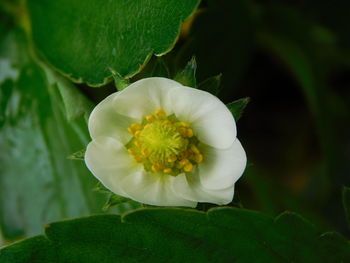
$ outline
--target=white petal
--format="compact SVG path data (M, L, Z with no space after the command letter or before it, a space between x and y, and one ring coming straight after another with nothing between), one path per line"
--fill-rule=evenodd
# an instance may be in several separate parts
M182 121L186 121L191 123L193 129L199 140L211 146L222 149L230 147L236 137L236 125L233 116L224 103L221 102L218 98L207 92L196 89L185 87L179 87L181 88L174 89L170 91L170 100L169 104L172 109L171 111Z
M237 138L229 149L217 149L212 147L206 146L201 146L201 150L203 151L204 160L199 166L199 174L201 183L205 188L210 189L223 189L227 188L231 186L239 179L243 172L246 166L246 155L244 150L241 144Z
M126 129L133 123L139 120L122 115L115 110L114 105L116 102L116 98L119 96L120 92L117 92L112 94L106 98L95 107L90 116L88 125L89 129L90 135L93 139L100 136L111 137L115 138L125 144L131 139L131 135Z
M128 175L135 173L144 168L140 165L133 161L123 144L114 138L106 137L98 137L88 144L85 156L85 162L88 168L103 185L114 193L127 197L121 186L121 181Z
M230 186L229 188L216 190L205 189L201 184L199 178L198 171L187 175L183 174L176 176L173 185L173 189L177 194L186 199L199 202L207 202L222 205L230 203L232 201L234 193L234 185Z
M123 115L138 119L141 119L147 115L152 113L156 110L163 109L167 108L169 97L169 91L175 88L181 87L183 86L179 83L170 79L155 77L153 78L146 78L135 82L122 91L121 91L119 96L117 97L116 102L114 106L116 111Z
M197 203L185 199L177 195L172 191L171 186L174 177L169 175L162 175L150 173L145 171L136 173L125 178L122 183L124 191L133 199L142 203L160 206L178 206L195 207Z

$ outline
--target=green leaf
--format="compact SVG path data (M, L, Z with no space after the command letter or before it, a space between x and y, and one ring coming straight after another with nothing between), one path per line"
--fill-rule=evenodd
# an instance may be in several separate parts
M225 207L212 209L205 213L190 209L164 208L153 208L141 209L128 213L122 217L115 215L101 215L54 223L47 226L44 237L48 242L42 242L37 246L32 242L28 247L28 240L3 248L0 252L0 261L5 263L10 262L18 255L25 255L34 262L39 259L45 262L86 262L174 262L240 262L296 262L300 263L319 262L349 262L350 244L339 234L326 234L319 236L318 232L311 225L298 215L291 213L285 213L274 219L254 211ZM17 260L18 263L29 262L24 260Z
M328 262L332 262L336 263L341 262L347 262L350 258L349 241L344 238L343 236L336 232L329 232L322 234L320 237L320 244L322 248L321 252L322 256L324 254L326 258L328 254L329 255L333 255L333 259Z
M1 107L3 112L0 114L3 118L0 128L0 183L1 187L0 196L0 227L5 240L12 240L22 236L30 236L41 233L42 225L53 220L88 215L94 212L100 212L104 200L98 193L91 191L97 180L91 175L83 162L72 162L65 157L77 149L84 148L89 141L89 137L85 121L82 117L67 122L66 112L59 89L56 84L50 85L44 71L28 55L25 38L21 32L14 31L10 33L15 35L7 47L19 47L14 52L18 57L25 56L20 64L15 64L16 60L12 59L10 65L14 65L18 72L18 78L13 79L7 78L0 86L1 94L7 93L6 97L1 98ZM6 53L6 47L2 46L2 52ZM76 89L73 93L81 96Z
M347 221L350 228L350 188L348 187L343 187L342 195L343 199L343 204Z
M208 92L216 96L218 96L218 95L220 91L220 87L222 74L218 74L220 75L214 76L205 80L199 84L198 89L200 89Z
M197 66L196 62L195 57L192 57L192 58L187 64L183 70L176 75L174 79L182 84L186 86L195 88L196 86L196 72Z
M55 253L51 245L49 240L43 236L36 236L31 238L30 238L12 245L10 250L5 249L0 251L0 259L5 263L9 262L13 263L36 262L55 262L56 258Z
M49 85L56 85L60 93L65 107L67 119L72 120L81 116L84 115L85 119L87 120L94 106L94 104L85 97L77 88L77 87L65 78L60 75L52 70L43 63L40 63L40 65L45 72L48 79Z
M51 64L61 72L78 82L85 82L92 86L100 86L110 81L112 71L118 72L119 76L129 78L139 72L153 54L160 56L170 51L173 47L179 34L181 23L191 15L199 4L199 0L178 0L174 1L164 0L140 0L132 1L124 0L104 1L102 5L100 0L87 0L83 3L79 0L30 0L28 6L31 19L33 40L38 50L46 59Z
M235 119L235 121L238 121L240 119L245 108L249 102L250 100L251 99L247 97L245 98L239 99L226 105L231 112Z

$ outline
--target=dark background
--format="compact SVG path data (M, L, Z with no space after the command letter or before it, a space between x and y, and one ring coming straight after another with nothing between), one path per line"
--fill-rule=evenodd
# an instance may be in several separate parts
M194 55L198 63L197 76L198 83L216 74L222 73L222 87L219 96L225 103L244 97L250 97L251 101L238 123L238 136L246 150L248 157L248 166L244 175L237 185L236 190L243 206L247 208L260 210L272 215L276 215L285 210L298 212L318 226L325 229L335 229L348 234L341 196L343 186L350 186L349 151L349 132L350 38L348 16L350 9L350 1L241 1L210 0L202 2L201 7L193 18L184 25L182 36L175 49L163 58L172 71L183 66Z

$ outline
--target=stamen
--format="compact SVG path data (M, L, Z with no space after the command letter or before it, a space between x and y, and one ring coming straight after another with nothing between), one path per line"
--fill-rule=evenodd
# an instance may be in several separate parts
M187 129L186 132L186 136L190 138L194 135L193 132L193 130L191 129Z
M143 148L141 151L142 155L146 158L150 155L149 151L147 149Z
M169 125L171 124L170 120L164 120L162 123L164 126Z
M135 155L135 151L132 149L130 148L126 150L130 153L130 154Z
M185 172L191 172L193 168L193 164L189 162L189 163L186 164L183 169L184 169Z
M166 174L170 174L172 171L172 169L170 168L166 168L162 171Z
M180 125L187 128L190 126L189 123L185 122L180 122Z
M198 149L195 145L192 145L191 148L192 152L196 154L199 154L200 153Z
M132 128L130 127L127 128L127 129L129 133L134 134L134 132Z
M141 130L142 129L142 125L138 123L134 123L129 127L134 130L136 130L134 131Z
M140 130L137 130L134 135L135 137L139 137L139 136L141 132Z
M180 128L179 129L179 133L184 136L187 136L187 129L182 127Z
M157 164L153 164L151 168L154 173L155 171L155 173L159 172L159 168Z
M194 157L195 162L197 163L201 163L203 161L203 157L202 154L196 154Z
M176 161L177 159L177 157L176 156L172 156L168 158L168 162L170 162L171 163Z
M151 115L146 116L146 120L150 122L155 120L155 116L151 114Z
M142 158L139 156L135 156L134 159L137 163L142 163L143 162L143 158Z
M161 110L156 110L155 113L158 117L165 118L166 116L166 112L165 111L160 109Z
M168 116L164 110L160 109L151 114L147 115L141 123L133 123L128 127L128 131L134 136L126 146L128 151L133 157L136 162L143 163L145 170L155 173L166 174L176 176L182 173L188 173L192 171L194 167L203 161L203 156L197 146L199 142L188 122L180 122L175 115Z
M135 146L140 148L141 146L141 142L139 140L135 140L134 145L135 143Z
M179 163L181 166L184 166L190 162L186 159L181 160Z

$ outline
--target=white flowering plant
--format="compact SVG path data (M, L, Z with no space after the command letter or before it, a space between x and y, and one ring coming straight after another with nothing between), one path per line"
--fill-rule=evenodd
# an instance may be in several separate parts
M243 148L236 135L236 124L231 112L218 98L208 92L184 86L174 80L153 77L139 80L121 91L112 94L97 105L89 117L89 131L93 141L88 145L85 155L85 162L89 169L103 185L117 195L127 197L142 203L160 206L184 206L195 207L198 202L207 202L221 205L231 203L234 193L234 185L244 171L246 164L246 155Z
M348 126L346 81L344 77L348 71L346 42L347 1L329 5L277 3L266 1L240 0L0 0L0 263L104 263L115 262L186 263L323 262L327 263L350 262L350 244L347 238L336 232L320 233L326 227L343 231L350 222L350 188L344 187L342 193L343 209L340 205L340 186L348 183ZM288 211L297 211L313 221L313 225L299 215ZM198 59L198 69L194 56L183 69L183 65L193 54ZM340 14L331 18L335 10L341 10ZM304 92L294 92L291 88L301 88ZM334 30L337 23L341 24L340 31ZM324 9L324 14L317 14L318 8ZM316 18L328 18L318 23ZM244 111L244 119L238 122Z

